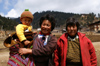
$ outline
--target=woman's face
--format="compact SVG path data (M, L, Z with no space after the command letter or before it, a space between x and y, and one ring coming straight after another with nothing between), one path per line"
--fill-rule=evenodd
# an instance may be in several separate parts
M44 20L41 25L41 30L42 34L47 34L51 32L51 24L49 20Z
M70 36L75 36L77 32L77 26L75 25L71 26L73 25L68 25L67 27L67 31Z

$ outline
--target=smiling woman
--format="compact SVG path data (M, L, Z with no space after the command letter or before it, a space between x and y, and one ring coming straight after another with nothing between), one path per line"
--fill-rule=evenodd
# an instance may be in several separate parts
M53 66L53 59L52 55L57 46L57 41L56 37L51 34L51 31L54 29L55 25L55 19L49 15L47 15L40 18L40 24L41 30L39 34L38 34L34 37L33 48L31 49L21 48L20 47L19 52L21 55L26 54L31 54L34 60L36 66Z
M79 22L74 18L71 18L67 19L66 23L66 27L67 33L65 33L58 39L57 44L57 48L55 52L54 53L54 57L55 55L54 60L55 66L97 66L97 58L96 56L94 47L92 43L85 35L86 34L83 34L79 32L78 33L79 26Z
M46 34L51 32L51 25L50 21L46 20L45 19L41 25L41 33Z

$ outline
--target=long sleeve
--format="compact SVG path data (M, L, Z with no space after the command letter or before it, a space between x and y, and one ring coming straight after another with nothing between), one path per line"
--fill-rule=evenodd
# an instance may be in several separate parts
M94 47L91 41L89 39L88 41L89 45L89 49L90 55L91 66L97 66L97 59Z
M52 38L48 41L47 45L46 45L42 47L37 48L39 49L34 49L33 47L32 52L33 56L47 56L53 53L57 46L57 39L53 36L50 37Z
M28 29L30 32L32 30L32 26L27 26L22 24L18 24L20 25L17 25L16 29L16 33L18 37L21 42L24 40L26 40L26 37L24 35L24 30Z
M59 66L60 58L60 44L59 39L57 43L57 48L54 52L54 66Z

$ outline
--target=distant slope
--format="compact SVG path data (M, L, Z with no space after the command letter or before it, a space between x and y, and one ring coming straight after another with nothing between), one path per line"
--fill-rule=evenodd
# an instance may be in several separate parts
M41 12L37 12L33 14L34 18L32 24L33 28L39 28L40 26L39 25L39 21L41 17L47 14L49 14L55 18L56 20L56 27L60 27L61 28L65 26L66 24L66 19L70 17L73 17L77 19L81 25L81 26L86 27L90 24L94 22L92 21L96 21L94 20L99 18L95 18L95 14L93 13L85 14L81 14L67 13L55 11L43 11ZM20 21L20 17L16 18L7 18L0 16L0 30L2 28L6 30L13 30L14 29L14 25L15 27Z
M15 26L19 23L17 22L16 21L9 18L3 17L0 15L0 29L3 30L14 30L14 26Z
M39 12L41 13L37 12L33 14L34 18L32 24L33 28L38 28L39 26L39 21L41 17L47 14L49 14L55 18L56 20L56 27L59 27L67 25L66 24L66 19L70 17L73 17L77 19L81 25L82 26L87 27L91 22L92 24L95 19L93 18L95 18L95 14L93 13L85 14L81 14L67 13L55 11L42 11L44 12ZM16 21L19 22L20 22L20 18L17 18ZM83 16L85 17L82 17Z
M32 24L33 28L38 28L39 26L39 21L41 17L47 14L49 14L55 18L56 20L56 26L60 27L58 26L65 24L66 19L75 15L74 13L67 13L54 11L44 11L40 13L37 12L33 14L34 18ZM20 18L17 18L16 21L19 22L20 22Z
M34 19L32 23L33 27L35 28L39 27L39 19L43 16L47 14L49 14L55 18L56 20L56 26L59 27L59 26L64 24L67 18L74 16L76 14L70 13L59 12L53 11L47 11L45 12L45 11L40 13L36 12L34 15Z

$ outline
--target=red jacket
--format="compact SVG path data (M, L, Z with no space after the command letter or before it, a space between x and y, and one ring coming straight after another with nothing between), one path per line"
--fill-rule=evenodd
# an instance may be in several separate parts
M79 32L78 33L80 44L80 48L81 52L82 62L83 66L97 66L97 58L95 52L95 50L92 43L91 42L85 35L86 34L83 34ZM66 66L66 62L67 48L67 42L68 44L66 36L67 38L68 36L68 34L66 33L62 35L58 40L57 44L57 48L54 53L54 65L57 66Z

